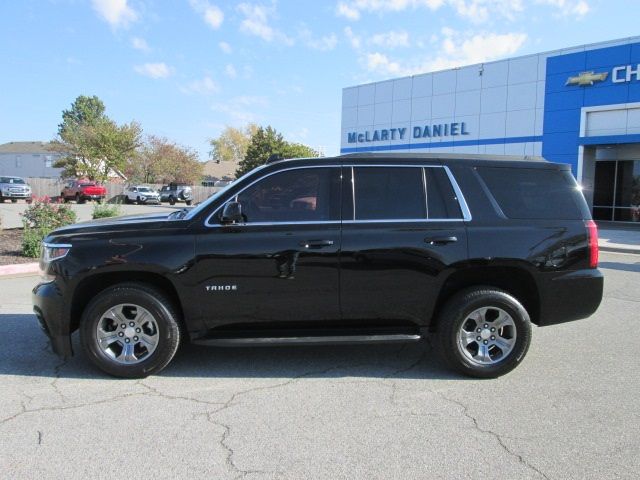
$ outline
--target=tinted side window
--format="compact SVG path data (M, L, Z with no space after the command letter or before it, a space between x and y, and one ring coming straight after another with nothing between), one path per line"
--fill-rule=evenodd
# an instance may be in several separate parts
M447 174L443 168L435 167L437 168L426 168L427 197L428 211L428 219L462 219L462 214L459 203Z
M372 220L417 219L426 218L426 205L424 192L422 168L406 167L354 167L355 185L355 220Z
M239 194L238 198L247 222L286 222L339 220L339 206L338 202L340 177L338 168L304 168L277 173L262 179Z
M544 169L493 167L478 167L478 171L503 212L507 217L521 219L582 219L582 214L574 198L577 193L575 180L567 173L558 170Z

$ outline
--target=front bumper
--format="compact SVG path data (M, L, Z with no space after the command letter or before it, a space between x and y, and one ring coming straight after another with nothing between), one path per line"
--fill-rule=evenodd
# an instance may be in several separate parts
M540 311L539 326L552 325L590 317L596 311L602 301L604 282L604 275L597 269L586 269L570 272L541 281L539 285L540 299Z
M44 332L49 338L54 352L59 355L65 358L72 356L73 354L71 343L69 323L69 318L64 312L64 301L61 293L55 282L37 284L32 291L32 297L33 309L39 324Z
M2 191L1 196L5 198L26 199L31 197L31 192L3 192Z
M80 197L84 200L101 200L105 198L105 195L83 195Z

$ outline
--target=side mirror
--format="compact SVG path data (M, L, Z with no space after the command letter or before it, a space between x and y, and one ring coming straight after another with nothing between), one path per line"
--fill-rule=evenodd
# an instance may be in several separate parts
M242 207L240 203L235 201L231 201L233 202L229 202L224 206L221 218L222 223L226 224L233 223L240 223L244 222L244 217L242 213Z

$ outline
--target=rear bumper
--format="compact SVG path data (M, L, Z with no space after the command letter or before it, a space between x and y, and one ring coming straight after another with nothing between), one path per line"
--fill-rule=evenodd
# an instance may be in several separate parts
M604 276L598 269L588 269L569 272L551 279L546 279L539 288L540 294L540 309L539 326L547 326L586 318L594 314L601 302L603 294Z
M40 327L49 338L54 352L59 355L65 358L72 356L73 354L71 343L69 327L69 319L64 313L64 302L60 291L55 282L38 284L32 291L32 298L34 313L36 316Z

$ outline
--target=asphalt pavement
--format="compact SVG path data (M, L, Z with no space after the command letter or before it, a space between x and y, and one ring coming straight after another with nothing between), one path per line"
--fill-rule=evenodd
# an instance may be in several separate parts
M606 278L604 300L597 314L586 320L534 330L533 344L524 363L509 375L493 380L471 380L449 372L426 345L352 346L228 349L185 346L164 373L141 381L111 379L90 366L81 352L65 363L53 355L31 312L30 291L37 277L0 278L0 477L10 479L143 477L147 478L352 479L432 479L443 478L568 479L637 478L640 467L640 395L638 342L640 257L603 252L600 262Z

